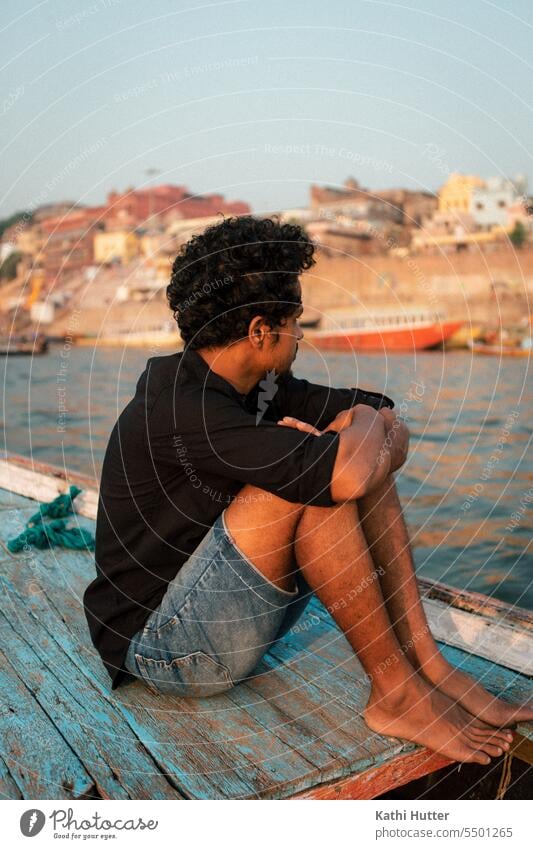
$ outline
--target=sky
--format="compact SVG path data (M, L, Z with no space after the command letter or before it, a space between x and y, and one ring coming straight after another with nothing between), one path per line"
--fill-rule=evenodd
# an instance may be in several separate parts
M2 7L0 138L1 153L0 216L60 199L95 205L104 202L108 192L163 182L184 185L196 193L212 192L249 202L255 214L308 204L310 183L341 185L350 175L370 190L398 186L435 192L450 172L511 176L525 174L533 191L532 39L533 5L529 0L447 0L232 0L157 0L150 4L136 0L4 0Z

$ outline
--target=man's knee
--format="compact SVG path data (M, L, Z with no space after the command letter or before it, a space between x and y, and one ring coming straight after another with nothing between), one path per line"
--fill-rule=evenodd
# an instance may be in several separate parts
M305 525L306 528L313 528L317 530L321 528L329 528L336 525L343 526L347 524L359 523L359 513L357 501L352 501L340 502L328 507L319 507L312 505L304 506L299 525Z
M225 516L228 523L236 531L243 530L251 532L267 533L271 536L280 534L285 538L294 536L296 526L303 513L305 506L299 503L290 502L272 493L250 484L245 484L232 499L225 511Z
M357 501L340 502L331 506L321 507L298 502L290 502L277 495L250 484L246 484L239 491L226 509L225 514L234 527L259 530L268 527L270 534L274 531L275 527L284 528L284 536L288 531L293 539L299 525L305 518L305 524L320 527L324 522L329 525L332 521L349 522L360 522Z

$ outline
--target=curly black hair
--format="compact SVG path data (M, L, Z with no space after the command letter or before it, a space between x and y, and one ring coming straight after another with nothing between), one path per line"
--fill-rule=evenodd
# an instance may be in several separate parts
M229 217L190 239L180 250L173 263L170 283L166 290L166 296L186 347L190 349L222 346L246 337L250 322L256 314L263 316L266 324L273 329L283 325L301 302L296 286L299 274L314 265L314 245L302 228L295 224L280 224L275 218Z

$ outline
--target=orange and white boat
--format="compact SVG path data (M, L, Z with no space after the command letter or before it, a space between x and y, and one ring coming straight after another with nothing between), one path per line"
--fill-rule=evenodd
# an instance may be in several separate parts
M439 346L458 330L464 322L459 320L449 320L437 313L417 308L407 309L400 311L363 311L347 307L331 309L324 312L319 329L306 331L305 335L310 343L322 349L335 350L363 350L388 352L420 350Z

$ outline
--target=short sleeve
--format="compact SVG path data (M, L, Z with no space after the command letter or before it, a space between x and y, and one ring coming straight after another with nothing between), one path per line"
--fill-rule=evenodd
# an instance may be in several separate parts
M339 443L339 433L329 433L315 436L265 420L256 421L256 415L247 412L236 400L224 394L208 390L192 393L179 399L172 414L162 418L156 407L150 417L148 439L153 461L177 468L182 467L189 475L193 472L200 478L212 475L254 485L291 502L317 506L334 506L330 486ZM168 410L170 402L162 405L162 410Z
M394 401L382 393L356 388L335 388L312 383L304 379L297 378L292 376L281 376L278 382L278 390L276 398L277 411L280 417L291 416L311 424L320 430L326 428L341 411L360 404L366 404L377 409L384 407L394 408Z

